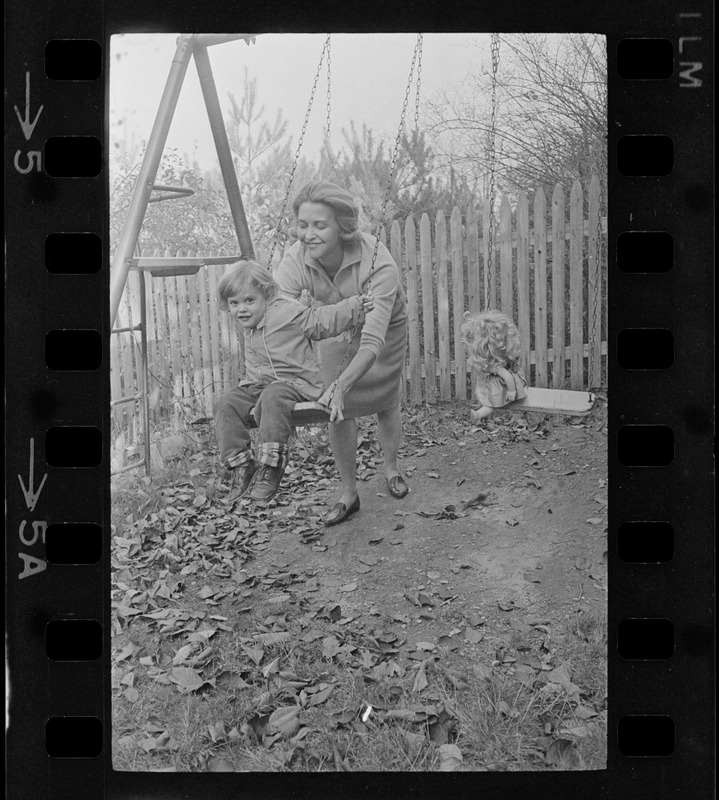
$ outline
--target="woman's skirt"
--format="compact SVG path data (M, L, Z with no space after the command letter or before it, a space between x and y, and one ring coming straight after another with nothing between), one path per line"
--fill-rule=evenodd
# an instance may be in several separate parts
M352 388L345 397L345 407L343 413L346 418L351 418L374 414L400 406L400 396L401 378L404 372L407 343L407 329L406 318L389 325L384 344L371 368ZM325 384L327 388L350 363L358 351L361 332L357 331L348 352L348 343L345 337L320 341L319 351Z

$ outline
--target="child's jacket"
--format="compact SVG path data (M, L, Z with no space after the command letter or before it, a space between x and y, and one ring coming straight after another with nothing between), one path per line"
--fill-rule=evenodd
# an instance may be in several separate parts
M244 330L244 343L246 374L240 385L257 384L262 386L278 381L293 385L309 399L317 400L324 391L323 375L311 340L331 338L353 327L361 318L362 307L358 296L352 297L332 305L307 308L298 301L280 296L268 302L263 318L254 330Z

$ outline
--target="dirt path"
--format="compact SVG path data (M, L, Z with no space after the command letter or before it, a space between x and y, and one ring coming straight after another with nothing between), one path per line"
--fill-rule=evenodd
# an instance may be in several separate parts
M559 621L580 609L602 611L606 604L606 426L596 418L582 425L555 423L535 431L516 429L501 421L493 431L466 428L433 446L415 445L410 437L402 463L412 492L401 502L390 497L380 473L360 483L361 510L344 524L327 530L313 545L302 544L293 520L302 525L295 506L278 506L276 512L290 522L261 547L251 568L255 574L282 568L309 576L302 588L313 600L328 605L339 604L344 618L388 615L403 624L410 639L429 642L461 632L470 616L486 618L486 631L515 619L532 622ZM314 494L328 506L314 505L310 513L322 514L333 501L338 485L329 481ZM462 512L463 504L484 492L484 499Z

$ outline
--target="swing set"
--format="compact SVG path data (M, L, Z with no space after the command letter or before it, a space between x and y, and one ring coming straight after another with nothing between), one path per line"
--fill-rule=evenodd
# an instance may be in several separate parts
M239 40L252 45L256 37L246 34L186 34L179 37L175 52L111 267L110 282L110 319L114 327L130 269L139 273L141 319L137 325L112 329L113 334L138 332L140 336L139 394L114 400L112 405L140 401L143 409L144 458L131 467L144 465L149 472L150 456L146 276L159 277L194 274L203 266L230 264L240 260L253 260L255 255L208 53L208 47ZM139 254L139 236L149 203L180 199L194 193L192 189L155 184L162 155L188 66L194 58L240 250L238 255L226 257L146 257ZM589 414L596 396L591 392L528 387L527 397L504 406L507 410L577 416ZM412 83L416 76L415 125L418 117L423 37L418 33L414 49L389 168L385 193L375 233L376 240L366 290L370 288L407 113ZM268 263L272 263L312 109L319 79L326 57L328 90L327 133L330 127L330 38L328 34L323 46L277 224ZM494 198L496 119L497 102L496 90L499 61L499 36L492 34L492 82L490 134L490 209ZM330 414L329 408L316 402L300 402L295 405L291 421L297 427L328 423ZM492 298L494 218L490 213L487 265L487 309ZM354 337L360 328L356 325L338 373L345 369ZM589 351L591 377L593 347ZM602 237L598 235L596 239L599 252Z

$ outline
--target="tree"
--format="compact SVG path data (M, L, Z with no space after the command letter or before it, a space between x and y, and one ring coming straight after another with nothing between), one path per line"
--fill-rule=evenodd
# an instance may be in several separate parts
M401 136L384 219L385 225L397 218L404 218L410 214L420 215L426 211L432 215L441 207L450 209L453 204L466 202L470 193L466 181L451 169L443 171L438 168L433 150L428 145L424 132L414 128L409 133L405 132ZM372 130L364 124L360 133L353 122L349 130L343 129L343 145L336 152L326 140L322 151L318 172L320 177L333 181L349 189L360 201L364 226L373 231L380 218L390 173L394 140L390 144L376 138Z
M145 253L156 249L189 252L202 251L220 255L231 255L237 253L239 249L225 191L207 185L196 168L188 167L175 148L164 153L155 180L156 184L188 188L195 192L192 196L148 204L138 243ZM121 143L114 156L111 167L110 216L111 253L115 249L125 221L146 144L126 146Z
M568 186L577 178L586 185L591 175L596 173L605 184L607 168L607 119L606 46L604 36L577 34L562 36L539 34L520 34L501 37L499 66L496 82L498 108L496 130L491 129L491 70L485 65L461 95L445 96L431 105L434 138L443 162L459 168L471 178L484 184L484 195L488 194L490 138L495 137L497 181L508 190L529 190L541 185L550 192L559 181Z
M245 67L242 98L238 100L232 93L228 93L231 105L230 113L226 121L229 143L234 156L240 182L244 206L252 238L258 250L271 249L292 162L290 147L291 139L287 136L288 124L279 109L272 123L266 121L266 107L259 105L257 79L251 76Z

